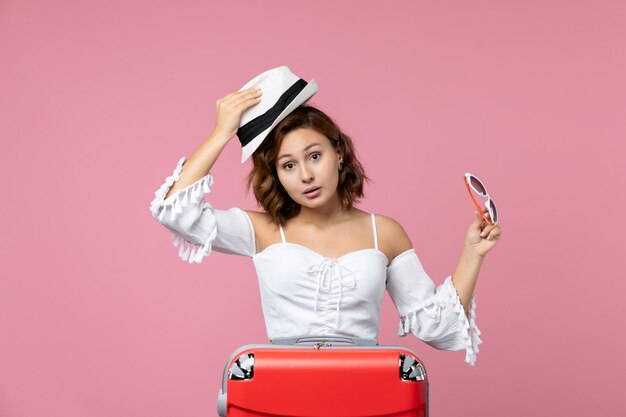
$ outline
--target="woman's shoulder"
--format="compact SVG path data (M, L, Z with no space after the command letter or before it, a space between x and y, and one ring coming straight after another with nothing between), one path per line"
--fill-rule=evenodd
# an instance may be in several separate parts
M250 217L251 221L255 224L266 225L271 222L270 216L267 213L263 212L256 211L250 210L244 210L245 213Z
M378 237L379 247L382 252L386 254L390 262L398 255L412 248L413 246L409 237L402 225L396 220L388 216L380 214L375 214L376 226Z
M279 234L278 227L267 213L250 210L243 210L249 217L255 232L256 248L257 252L275 241L278 234Z
M250 219L255 229L256 230L261 233L267 232L272 233L278 233L279 228L270 215L265 212L256 211L250 210L244 210Z

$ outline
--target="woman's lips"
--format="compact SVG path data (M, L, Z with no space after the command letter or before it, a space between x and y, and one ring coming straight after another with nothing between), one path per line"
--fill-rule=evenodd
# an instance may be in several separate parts
M322 188L318 187L303 193L307 198L313 198L317 197L320 193Z

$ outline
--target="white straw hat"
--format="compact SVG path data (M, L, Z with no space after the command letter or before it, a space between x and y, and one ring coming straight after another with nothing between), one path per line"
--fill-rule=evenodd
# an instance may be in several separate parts
M239 91L254 87L262 88L261 101L243 112L237 134L242 146L242 158L241 163L245 162L261 144L269 132L292 111L305 102L318 91L317 82L313 79L308 83L290 71L287 66L281 66L267 71L257 76L244 85Z

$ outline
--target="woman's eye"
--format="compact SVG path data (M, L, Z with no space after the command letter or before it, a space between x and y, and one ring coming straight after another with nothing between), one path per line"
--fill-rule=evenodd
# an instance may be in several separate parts
M291 162L289 162L282 165L283 169L288 170L290 170L294 168L295 164ZM321 154L319 153L313 153L315 154L311 154L309 158L313 160L318 160L321 158Z

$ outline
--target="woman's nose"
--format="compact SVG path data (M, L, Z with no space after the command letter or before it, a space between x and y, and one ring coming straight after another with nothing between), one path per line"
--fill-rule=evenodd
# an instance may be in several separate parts
M309 182L313 180L313 173L308 167L304 166L302 166L301 173L301 178L303 182Z

